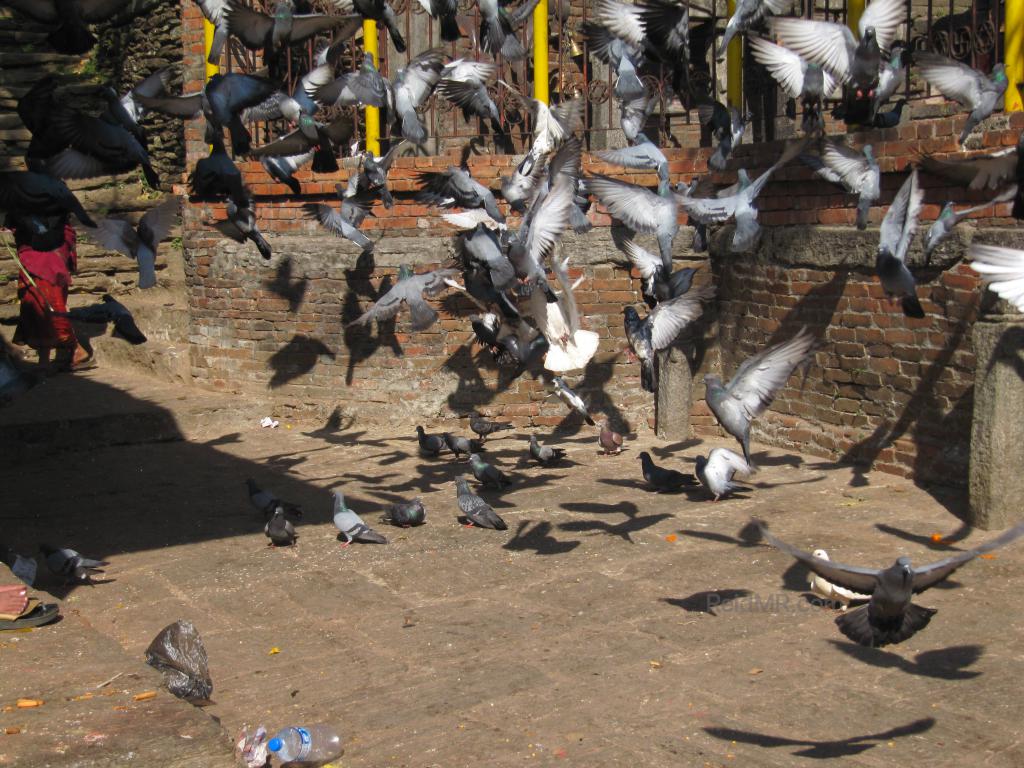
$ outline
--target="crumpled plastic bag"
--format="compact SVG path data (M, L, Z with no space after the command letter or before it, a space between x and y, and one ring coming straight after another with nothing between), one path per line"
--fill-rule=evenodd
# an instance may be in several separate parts
M269 764L268 733L262 725L256 727L252 732L247 724L240 734L236 746L236 754L241 764L248 768L263 768Z
M191 622L179 620L163 629L152 641L146 652L146 662L163 673L168 690L174 695L194 703L209 701L214 686L209 673L207 654L197 630Z

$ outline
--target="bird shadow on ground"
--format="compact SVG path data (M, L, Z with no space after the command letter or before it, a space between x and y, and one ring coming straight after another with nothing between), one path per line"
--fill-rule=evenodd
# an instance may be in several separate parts
M661 598L662 602L675 606L689 612L707 613L713 616L717 616L714 609L719 606L723 605L742 597L750 596L754 593L748 589L718 589L720 590L701 591L684 598Z
M684 536L730 544L741 547L749 547L758 546L761 541L760 531L754 523L746 523L735 536L731 536L711 531L702 531L690 529L681 529L677 533Z
M332 360L336 358L336 354L324 344L321 340L300 334L296 334L287 344L272 355L268 361L268 367L272 369L274 373L268 385L272 389L278 388L297 378L311 372L323 355Z
M940 540L936 541L931 535L927 536L912 533L899 528L882 523L878 523L874 526L879 531L901 539L922 545L933 551L956 553L961 550L951 544L964 540L974 528L964 523L955 531L948 535L942 535Z
M535 524L532 529L527 530L533 520L522 520L519 524L513 537L503 545L504 549L512 551L532 551L538 555L566 554L579 546L581 542L577 540L561 541L551 535L553 525L548 521L542 521Z
M619 537L630 543L634 543L630 535L648 528L673 516L666 513L661 513L639 517L634 515L629 517L624 521L614 525L601 520L587 520L575 521L559 524L558 528L563 531L604 533L610 535Z
M241 437L241 433L235 431L234 433L230 433L199 443L205 446L211 447L242 442Z
M982 645L962 645L922 652L915 655L912 660L890 652L843 641L829 640L830 644L845 654L863 663L886 669L897 669L908 674L947 680L963 680L975 678L981 675L980 671L964 669L979 661L984 650Z
M781 737L729 728L717 727L706 727L702 730L718 739L769 748L793 746L791 747L804 747L791 754L814 759L829 759L860 754L882 743L898 738L920 734L928 731L936 724L936 720L930 717L917 720L902 726L878 733L825 741Z
M766 467L789 466L795 468L800 468L803 464L803 458L794 454L771 454L768 452L764 451L751 455L751 461L755 467Z
M289 302L289 311L295 313L304 299L308 286L308 278L302 277L296 280L292 280L293 262L291 257L287 256L278 263L275 278L264 280L264 285L267 290Z
M629 517L634 517L638 514L639 510L636 504L624 501L613 504L607 504L596 502L566 502L559 505L563 510L578 513L605 514L623 514Z
M471 481L474 492L487 500L492 507L505 509L515 508L516 504L503 498L507 494L511 494L544 485L549 482L563 479L566 475L540 474L532 476L518 475L511 477L512 485L502 490L491 487L485 487L476 481Z
M650 448L650 453L660 459L675 458L675 454L701 444L703 441L696 438L692 438L661 447L654 447Z
M798 480L775 482L763 482L751 483L749 479L745 483L759 489L767 489L788 486L816 483L827 479L827 475L820 475L820 476Z
M375 291L369 277L373 274L374 264L372 254L363 253L359 257L354 269L345 271L345 279L349 289L345 295L342 312L343 334L343 342L348 352L348 363L345 380L348 387L353 383L355 369L359 364L368 359L382 346L389 346L397 357L403 356L403 350L395 334L395 318L376 322L377 332L375 336L371 334L368 328L350 324L362 315L363 311L359 297L363 297L374 303L393 287L389 274L382 279L378 289Z

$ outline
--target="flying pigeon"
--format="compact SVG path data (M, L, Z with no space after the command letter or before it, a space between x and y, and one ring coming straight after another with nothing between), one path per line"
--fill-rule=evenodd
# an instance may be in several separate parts
M622 449L623 439L622 435L616 432L611 429L609 419L604 419L601 425L599 439L599 443L605 455L620 453Z
M1003 63L996 64L989 78L966 64L941 55L924 51L913 54L913 62L919 74L932 86L948 98L956 101L971 111L959 139L961 145L965 144L966 140L976 125L990 116L997 106L1002 104L1004 94L1008 85L1008 80Z
M682 473L676 470L668 469L655 465L649 453L645 451L639 454L638 458L642 464L642 471L645 481L658 492L667 491L676 491L685 486L692 486L697 485L697 479L692 475Z
M108 21L128 5L129 0L5 0L5 5L42 24L56 26L47 36L47 42L59 53L74 55L86 54L96 43L96 39L86 25Z
M336 158L337 147L346 145L351 139L354 131L354 122L349 114L341 114L329 124L320 123L309 115L303 114L298 117L297 127L294 131L271 143L251 149L251 155L258 158L267 157L288 157L300 155L310 150L314 150L312 169L315 173L335 173L339 168Z
M308 215L317 219L323 227L337 236L349 240L361 248L365 254L374 250L374 242L358 228L368 215L372 216L371 209L373 200L370 194L363 192L349 195L347 190L339 184L335 188L342 203L339 211L324 203L308 203L303 206Z
M374 106L379 108L387 106L389 85L375 65L373 55L367 51L364 56L359 69L353 72L347 72L334 79L335 65L328 63L319 66L308 74L305 88L306 94L322 105L343 107L360 106Z
M289 546L295 543L297 536L293 524L287 519L285 511L282 507L277 507L270 519L266 524L264 530L265 535L270 539L271 546Z
M901 42L897 41L892 46L880 69L878 83L872 103L869 118L875 120L879 108L886 103L906 80L906 69L912 59L911 52Z
M514 28L521 25L532 13L538 0L526 0L517 8L508 11L499 0L477 0L480 13L480 39L483 50L495 57L499 55L509 61L515 61L526 56L526 50L515 36Z
M48 174L29 171L0 172L0 209L8 211L38 215L68 213L73 213L82 224L89 227L96 227L95 222L91 219L75 196L62 181Z
M943 581L959 568L976 557L1010 543L1024 534L1024 523L1020 523L980 546L919 568L912 567L909 557L900 557L889 568L879 569L850 566L816 557L774 537L763 522L755 520L763 536L769 544L792 556L809 567L814 573L847 590L871 595L869 604L836 617L836 623L843 634L861 645L876 647L902 642L926 627L937 610L920 606L910 602L914 596Z
M398 18L387 0L332 0L335 6L344 13L350 13L354 10L364 19L374 20L385 26L388 31L392 44L397 52L404 53L407 47L398 27Z
M238 202L232 197L228 197L225 207L227 219L217 225L219 230L238 242L250 240L255 244L262 257L266 260L271 260L273 255L271 247L257 227L255 213L255 205L253 197L248 194Z
M904 313L907 317L924 318L924 311L916 295L916 283L906 264L907 253L915 232L924 194L918 185L916 168L903 184L886 213L880 228L880 241L876 258L876 269L886 294L892 300L899 299Z
M476 453L469 454L469 460L474 477L485 487L490 486L500 489L511 484L511 480L500 470L493 465L485 461Z
M836 585L812 571L809 576L808 583L813 592L827 600L838 603L845 612L851 601L867 601L871 599L871 594L860 594ZM824 549L818 549L813 552L814 557L826 561L830 559Z
M661 149L650 140L644 133L640 132L636 137L635 143L628 147L612 150L603 150L596 153L603 161L628 168L654 170L660 179L668 180L668 161Z
M923 246L925 254L929 256L942 240L946 239L960 222L971 215L1002 202L1007 202L1015 197L1018 192L1015 187L987 202L958 211L954 207L953 203L948 200L926 234Z
M789 12L794 0L737 0L733 14L728 21L716 55L719 60L725 57L730 42L736 35L741 34L758 25L770 14L780 15Z
M65 584L91 584L93 576L99 573L103 573L103 568L109 566L109 562L86 558L74 550L65 548L56 548L42 543L40 549L45 558L46 565L52 573L63 578Z
M278 498L272 493L262 489L251 478L246 480L250 501L254 507L268 518L278 509L282 509L287 513L298 517L302 516L301 506Z
M160 180L152 166L148 152L133 134L120 125L76 110L61 106L54 110L50 118L56 132L66 140L70 146L49 159L46 165L51 174L71 180L123 173L141 166L147 183L153 189L159 188Z
M641 381L643 389L648 392L657 392L656 352L668 348L688 325L701 316L701 302L714 297L714 288L703 287L688 292L676 298L658 303L642 321L636 310L631 306L624 307L624 326L629 346L641 363Z
M566 453L565 449L554 447L540 445L536 435L531 434L529 441L529 452L531 457L540 465L545 467L555 465L564 458Z
M621 251L628 257L630 264L639 271L642 282L642 296L651 310L660 302L679 297L686 293L690 289L693 277L697 270L693 268L683 268L667 276L660 259L640 246L630 237L618 237L613 229L613 240Z
M971 243L967 255L971 260L971 268L982 276L988 288L1003 299L1009 302L1020 311L1024 311L1024 251L999 246L976 243Z
M742 444L745 463L750 464L750 428L752 420L764 412L797 366L809 359L816 345L816 340L804 326L793 338L768 348L744 361L727 385L723 385L719 376L710 374L704 376L706 391L706 402L724 430L737 439Z
M472 493L465 478L460 477L456 479L458 505L460 510L472 526L501 530L507 530L507 524L493 509L489 504L480 497Z
M398 527L409 527L421 525L425 523L426 510L421 498L417 497L411 501L400 501L391 505L382 520Z
M596 426L596 423L590 415L586 404L582 398L566 385L561 376L555 376L552 380L554 388L553 394L563 401L571 410L581 415L589 426Z
M298 180L294 178L294 174L301 168L312 161L315 151L311 149L301 154L290 156L273 157L265 156L260 158L261 164L270 176L279 182L289 187L292 192L297 195L301 194L301 185Z
M672 244L678 229L678 203L667 180L660 180L657 193L643 187L596 174L586 178L586 187L607 209L611 216L633 231L657 236L664 274L670 274L672 270Z
M114 327L112 335L119 336L135 346L146 342L147 338L138 327L130 311L122 304L116 300L109 294L103 294L102 302L72 309L67 312L66 316L74 320L86 323L99 324L113 323Z
M735 474L749 475L754 471L751 465L736 453L724 448L714 448L707 457L698 456L695 461L695 474L702 484L712 494L714 502L742 487L732 481Z
M403 68L399 69L389 90L388 113L397 122L397 130L392 131L392 136L398 135L418 146L422 146L428 138L427 130L420 117L418 111L427 101L440 81L446 54L440 49L435 48L425 51L414 58Z
M420 189L416 194L416 200L424 203L446 207L457 206L470 209L483 208L492 219L500 223L505 223L505 217L498 208L492 192L472 178L467 167L451 166L444 172L421 171L418 175Z
M386 537L378 533L365 524L358 514L349 509L345 503L344 497L341 491L333 490L333 522L344 538L343 547L349 546L353 541L361 543L388 544Z
M496 432L514 429L513 425L486 419L474 411L470 416L469 425L472 430L483 442L487 436Z
M398 279L394 286L368 310L348 325L365 325L373 321L383 321L396 316L404 302L409 308L412 320L412 330L423 331L431 327L438 318L437 312L424 301L423 296L436 296L448 286L445 280L459 274L457 269L445 268L418 275L414 274L410 265L400 265L398 272Z
M498 109L489 92L487 82L496 74L496 65L492 63L470 61L459 59L445 66L436 90L439 95L455 106L461 109L465 120L469 121L475 117L490 120L495 132L502 132Z
M419 0L420 4L431 17L440 21L440 31L441 39L445 42L453 42L458 40L463 36L457 20L458 10L458 0Z
M164 201L148 210L135 228L126 220L109 218L100 222L97 228L89 231L90 235L106 248L112 249L135 259L138 265L138 284L140 289L147 289L156 285L155 261L158 244L166 238L178 215L180 200L175 196L168 196Z
M380 195L385 208L389 209L393 207L394 201L387 184L387 176L392 164L404 146L404 141L394 142L384 157L377 158L371 150L363 153L359 173L350 176L348 192L350 196L363 192L373 195Z
M714 151L707 161L709 169L723 171L733 150L739 145L752 118L750 114L743 113L731 106L727 108L718 101L700 103L697 107L700 122L709 128L717 143Z
M834 78L818 64L804 61L795 52L752 34L748 38L753 58L766 67L771 75L790 98L802 100L803 118L802 129L807 132L823 129L822 105L825 100L833 97L836 86Z
M214 134L210 154L198 160L189 180L194 194L200 198L214 198L229 197L237 200L244 199L246 195L241 173L234 161L228 156L222 137Z
M483 442L459 436L455 436L448 432L443 432L442 437L445 444L454 455L457 460L461 458L463 454L468 455L483 450Z
M445 440L441 436L427 434L421 425L416 427L420 452L426 455L435 456L439 455L446 445Z
M871 146L866 144L860 152L831 139L823 141L820 155L802 154L800 159L815 170L818 175L831 182L842 186L850 193L858 196L856 225L859 230L866 229L870 207L880 196L880 184L881 174Z

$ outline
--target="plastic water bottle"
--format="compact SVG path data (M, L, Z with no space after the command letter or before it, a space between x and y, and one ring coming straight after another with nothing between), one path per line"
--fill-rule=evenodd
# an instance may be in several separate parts
M304 763L317 764L333 760L341 756L343 752L340 735L329 725L321 724L307 727L291 727L283 729L272 739L268 743L268 749L281 763Z

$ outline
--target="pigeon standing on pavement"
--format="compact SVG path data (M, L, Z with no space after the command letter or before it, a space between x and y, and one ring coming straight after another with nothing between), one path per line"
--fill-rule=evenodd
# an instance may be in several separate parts
M103 573L103 568L109 566L109 562L86 558L76 551L71 549L52 547L43 543L39 549L45 557L46 565L52 573L62 578L65 584L91 584L94 575Z
M872 595L854 592L832 583L811 570L808 581L809 586L814 593L825 599L839 604L842 610L846 611L851 601L868 601ZM819 548L813 552L813 556L825 561L830 561L826 551Z
M268 518L275 513L278 508L284 509L286 513L301 517L302 513L301 506L278 498L271 492L260 488L252 478L246 480L247 487L251 504Z
M485 461L476 453L470 453L469 458L470 465L474 476L484 487L490 486L500 490L505 487L511 484L511 480L503 472L493 465Z
M432 456L437 456L444 449L446 444L444 439L438 435L427 434L422 426L417 426L416 428L418 439L419 449L422 454Z
M494 421L483 418L480 414L473 412L470 417L469 425L472 431L483 441L489 435L499 431L514 429L513 425Z
M425 524L426 510L421 498L417 497L410 501L400 501L391 505L382 519L386 522L398 527L410 527Z
M604 419L601 425L599 439L599 443L605 455L620 453L622 449L623 439L622 435L616 432L611 429L609 419Z
M530 434L529 447L530 456L542 466L546 467L556 464L564 458L566 451L560 448L540 445L536 435Z
M264 530L265 535L270 539L271 546L291 546L295 541L297 537L293 524L288 520L284 508L279 506L276 509L270 519L266 524Z
M752 420L765 411L797 366L809 359L816 345L815 339L804 326L792 339L773 346L749 358L741 364L727 385L723 385L721 378L716 375L708 374L703 377L706 387L706 402L721 426L741 443L746 464L750 463L750 430Z
M493 510L489 504L480 497L472 493L465 478L456 478L458 506L462 513L473 526L498 530L507 530L507 523Z
M455 436L448 432L446 432L441 435L445 444L448 448L455 456L457 460L461 458L463 454L467 455L483 450L483 445L481 441L473 440L459 436Z
M668 469L655 465L649 453L645 451L639 454L638 458L642 464L642 474L647 483L658 492L678 490L685 486L693 486L698 484L694 475L682 473L676 470Z
M816 557L773 536L762 521L755 521L767 542L808 566L814 573L847 590L871 595L869 604L837 616L836 624L847 637L864 646L877 647L902 642L927 626L936 610L911 603L912 597L943 581L959 568L976 557L1008 544L1024 534L1024 523L1020 523L980 546L919 568L912 567L909 557L899 557L891 567L880 569L851 566Z
M750 475L753 471L752 467L739 455L725 448L714 448L707 457L698 456L695 461L696 466L695 471L697 477L713 496L713 501L717 502L722 497L728 495L742 487L733 481L734 474Z
M333 522L345 540L341 546L348 547L353 541L361 543L388 544L386 537L378 533L365 524L358 514L347 508L342 491L333 490Z

